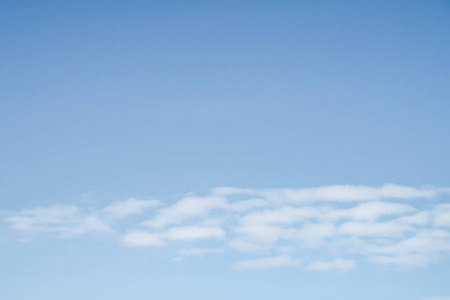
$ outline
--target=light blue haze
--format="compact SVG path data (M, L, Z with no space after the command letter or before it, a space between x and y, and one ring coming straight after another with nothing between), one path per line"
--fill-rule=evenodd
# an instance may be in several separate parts
M355 254L356 267L346 271L310 271L294 266L256 270L233 270L234 262L279 255L270 251L257 254L240 252L217 240L188 243L170 243L165 247L138 248L123 246L123 236L151 217L154 210L115 222L113 232L88 233L71 237L13 229L7 219L26 210L73 204L86 215L127 199L156 199L168 207L190 193L203 197L219 186L255 189L299 189L339 185L378 187L388 184L411 187L450 188L450 2L445 0L313 1L225 0L221 1L49 1L1 1L0 7L0 219L0 300L123 300L281 300L450 300L450 249L440 253L438 260L423 266L396 266L371 263L369 258ZM395 200L422 210L450 203L450 194L444 193L431 199ZM178 248L225 248L223 252L172 261ZM294 251L291 258L302 260L302 266L311 258Z

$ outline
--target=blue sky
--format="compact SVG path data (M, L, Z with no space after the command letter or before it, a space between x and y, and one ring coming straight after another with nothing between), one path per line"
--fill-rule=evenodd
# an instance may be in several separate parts
M9 300L98 299L224 300L234 299L375 300L450 300L450 184L448 180L450 144L449 128L450 94L450 2L443 1L80 1L3 1L0 5L0 220L0 298Z

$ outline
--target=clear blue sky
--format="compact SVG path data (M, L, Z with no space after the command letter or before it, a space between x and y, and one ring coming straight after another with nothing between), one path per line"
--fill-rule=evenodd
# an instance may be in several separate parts
M216 300L267 299L306 300L450 300L450 176L450 2L445 0L415 1L233 1L4 1L0 2L0 256L0 298L7 300L105 299ZM216 186L237 188L213 190Z

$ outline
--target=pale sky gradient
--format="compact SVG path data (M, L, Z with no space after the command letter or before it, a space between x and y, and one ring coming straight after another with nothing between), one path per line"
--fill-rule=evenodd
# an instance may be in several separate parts
M450 300L450 133L450 2L442 0L420 1L157 1L24 1L3 1L0 5L0 256L0 300L152 299L163 300Z

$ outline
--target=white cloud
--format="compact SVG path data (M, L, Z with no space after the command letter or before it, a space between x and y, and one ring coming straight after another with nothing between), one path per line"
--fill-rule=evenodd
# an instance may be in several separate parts
M298 222L304 222L310 219L319 217L320 215L328 212L330 210L325 208L323 209L312 207L306 207L296 208L289 206L284 206L276 209L254 212L250 213L246 215L240 220L243 225L255 225L278 224L286 224Z
M66 238L79 236L91 232L113 233L113 225L122 218L130 217L130 222L121 222L119 228L127 233L118 235L120 243L128 247L161 247L182 242L191 248L178 250L177 257L208 254L228 247L240 252L263 254L269 256L278 253L301 253L313 261L306 269L344 269L352 265L349 261L339 258L351 256L353 264L360 259L376 264L399 266L417 266L438 263L450 257L450 204L439 198L433 199L431 208L428 198L450 193L449 188L419 187L410 187L388 184L379 187L340 185L301 189L244 189L229 187L214 188L209 195L202 197L189 195L170 205L156 207L163 204L155 200L141 200L132 198L94 210L71 205L57 205L17 211L2 212L0 218L13 230L23 233L19 238L29 240L43 234ZM234 269L259 268L296 264L300 262L285 254L280 256L236 262ZM131 217L142 214L146 221L142 223ZM323 260L324 256L337 258L330 261ZM142 226L150 227L143 231Z
M109 225L93 215L82 214L77 206L70 205L56 205L48 207L41 207L30 209L20 211L4 219L4 221L10 224L10 228L24 232L45 233L54 233L63 238L78 236L90 232L113 232Z
M372 252L377 253L394 254L392 255L401 254L419 253L424 254L436 254L440 252L449 251L450 249L450 233L446 231L442 230L420 230L417 235L410 238L404 239L391 245L373 247Z
M165 232L164 236L168 239L175 240L185 240L190 241L200 239L220 239L224 238L226 234L224 230L219 227L192 226L185 226L183 227L174 227Z
M161 247L166 246L166 243L162 240L160 236L156 234L152 234L146 231L135 231L127 234L123 237L121 238L120 242L124 245L128 247Z
M424 225L426 225L430 221L432 214L430 211L423 211L412 215L402 216L394 220L395 222L407 224Z
M176 224L191 218L203 216L212 210L226 206L226 199L219 197L211 197L190 197L184 198L170 207L162 209L154 219L145 221L142 225L159 228L163 227L169 224Z
M333 236L335 231L335 225L327 223L308 223L303 225L300 229L284 229L284 238L290 240L298 240L302 242L302 246L306 248L319 248L324 244L326 239Z
M77 235L81 235L88 232L93 231L107 232L110 233L114 232L110 227L110 226L98 218L94 216L87 216L80 221L80 223L71 230L73 234Z
M259 252L265 250L270 250L271 248L271 244L267 244L259 243L252 241L246 238L241 237L231 240L229 243L229 247L238 251L243 252Z
M164 232L155 233L151 233L147 231L132 231L125 235L120 241L124 245L130 247L161 247L167 245L167 241L172 240L189 241L191 242L200 239L223 239L225 236L225 231L218 227L190 226L185 226L183 227L174 227ZM180 250L179 255L201 255L206 253L209 251L214 252L214 249L192 249L189 254L189 250Z
M425 255L419 254L412 254L414 255L407 254L409 255L389 256L383 256L383 255L371 257L371 260L377 263L387 265L413 266L425 266L429 264L430 263L430 259Z
M287 206L276 209L250 213L242 217L239 225L234 227L234 231L245 236L254 243L249 247L249 243L246 243L241 240L237 240L233 242L233 247L237 249L244 248L253 248L257 244L271 245L279 240L302 240L310 245L320 243L325 238L331 235L335 225L329 224L306 223L302 228L294 227L286 228L287 225L298 223L304 223L312 218L316 218L322 213L327 210L318 209L310 207L296 208Z
M124 201L112 203L112 204L104 208L103 211L116 217L120 218L124 218L133 215L142 213L146 209L155 207L161 204L159 200L140 200L135 198L131 198Z
M249 189L244 189L229 187L221 187L213 189L211 195L204 197L187 197L172 205L159 211L158 215L153 219L147 220L143 225L154 227L163 227L169 224L176 224L188 219L205 215L214 209L225 210L240 210L242 211L254 208L262 207L270 203L277 205L284 203L293 203L300 204L304 202L324 201L339 202L345 202L379 200L386 198L413 199L416 198L427 198L436 196L446 193L450 193L450 189L427 187L415 188L389 184L378 188L362 186L340 185L301 189L296 190L292 189L265 189L261 190ZM375 216L369 213L371 208L378 209L375 207L361 207L359 211L354 212L355 215L374 217L378 214L388 213L384 208L390 204L380 206L381 212L375 212ZM231 204L225 197L237 194L248 195L262 197L241 201L237 201ZM396 212L408 208L398 203L397 207L390 207Z
M434 222L435 226L450 226L450 204L440 204L442 205L437 205L435 206L433 211L435 215L435 217Z
M235 262L231 268L235 270L256 269L267 269L280 267L293 266L297 266L301 264L301 260L293 260L289 255L286 254L282 255L273 257L256 259L247 260Z
M250 200L237 201L228 205L227 209L240 212L247 211L252 209L264 207L268 205L269 204L267 200L261 199L248 199Z
M46 231L51 230L51 225L66 223L75 221L78 218L79 210L76 206L70 205L56 205L49 207L41 207L19 211L15 216L5 218L6 222L11 224L11 229L35 231Z
M337 258L332 261L328 262L322 261L316 261L311 263L311 264L306 267L307 270L328 271L335 270L342 271L346 271L354 268L356 264L357 263L353 260L344 259L340 258Z
M387 184L377 188L364 186L346 185L339 185L300 189L275 189L263 190L261 193L271 200L277 202L297 202L328 201L347 202L358 201L380 200L384 198L412 199L417 198L428 198L436 196L440 194L450 193L450 189L443 189L431 187L427 187L415 188L391 184Z
M343 209L332 211L325 217L335 219L342 219L365 220L376 220L383 216L390 215L399 215L414 212L416 209L410 205L394 203L386 202L367 202L348 209Z
M370 223L354 222L346 222L339 226L337 232L342 235L359 236L357 237L364 236L387 237L399 237L404 236L404 233L408 231L414 231L415 229L408 225L391 222Z
M91 232L96 232L113 233L114 231L111 227L111 216L118 218L122 218L133 214L142 213L145 209L156 206L160 203L155 200L140 200L132 198L125 201L113 203L106 207L98 210L85 212L78 207L73 205L55 205L48 207L40 207L13 212L9 212L7 217L3 219L9 226L12 229L20 231L26 234L32 233L36 234L38 233L55 234L59 237L66 238L76 237Z
M177 251L177 254L181 256L202 256L207 254L218 253L223 253L225 250L221 248L194 248L192 249L181 249Z

